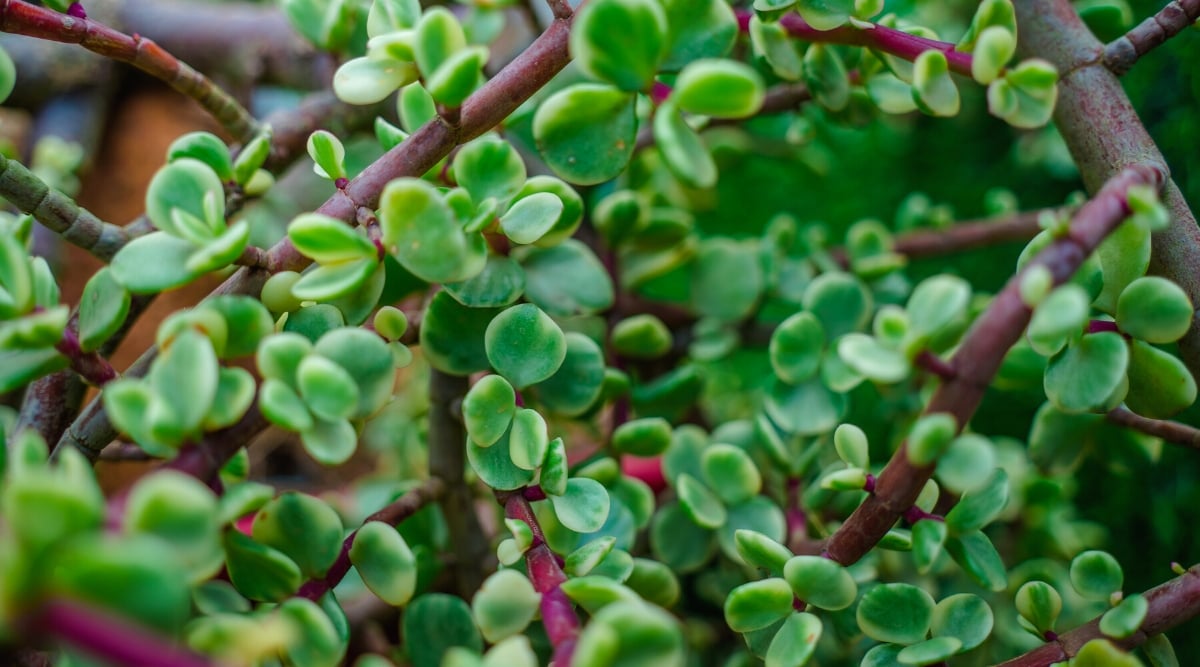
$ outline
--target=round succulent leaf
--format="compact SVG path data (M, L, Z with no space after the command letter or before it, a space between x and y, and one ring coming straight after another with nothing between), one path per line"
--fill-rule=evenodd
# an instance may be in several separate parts
M1131 340L1130 345L1131 352L1128 372L1129 392L1125 399L1126 406L1137 414L1154 419L1164 419L1170 417L1192 405L1196 400L1197 388L1194 378L1183 362L1176 356L1138 340Z
M684 473L677 478L675 484L681 505L696 524L706 528L715 529L723 525L727 517L725 507L718 496L689 474Z
M1127 371L1129 359L1129 347L1121 334L1114 332L1100 332L1086 335L1074 341L1050 360L1045 373L1044 388L1047 396L1056 407L1067 412L1086 412L1107 411L1115 407L1123 400L1127 386Z
M844 609L852 604L857 596L858 587L848 570L833 560L817 556L795 556L788 560L783 568L784 577L796 597L815 607L833 611Z
M923 280L913 291L909 298L905 309L909 317L910 327L913 334L923 337L932 337L965 316L971 300L971 288L969 283L960 277L943 274Z
M1167 279L1155 276L1146 276L1133 281L1120 294L1117 304L1117 323L1124 333L1151 343L1171 343L1182 337L1192 325L1196 310L1181 287Z
M637 600L616 602L605 607L595 614L580 636L576 649L573 667L602 667L606 665L621 665L627 667L677 666L685 663L685 648L683 635L675 618L665 611Z
M1003 71L1005 66L1015 53L1016 47L1016 39L1014 33L1000 26L990 26L982 31L979 35L973 53L971 68L972 77L979 83L986 85L997 79Z
M170 162L183 158L191 158L199 161L210 167L222 181L234 181L234 173L229 150L223 141L211 133L198 131L186 134L178 138L168 147L166 159Z
M318 417L314 421L314 426L301 432L301 441L305 449L313 459L324 465L339 465L349 459L356 450L358 435L353 425L347 419L327 420Z
M520 156L511 144L494 136L487 136L468 143L461 148L454 158L454 176L458 184L469 192L474 202L481 203L489 197L503 202L512 199L522 188L526 179L526 168Z
M158 293L182 286L198 278L203 272L189 269L187 264L196 247L190 242L170 235L164 232L155 232L134 239L120 249L110 264L113 278L131 292L137 294Z
M726 507L727 518L717 531L718 543L723 553L734 562L741 563L735 536L738 530L753 530L759 532L773 540L782 543L786 537L786 523L783 511L772 501L764 496L754 496L747 501Z
M16 67L11 57L6 51L0 50L0 103L6 100L15 88L16 80Z
M389 341L394 341L402 337L408 329L408 319L404 312L394 306L384 306L378 310L372 321L372 328L381 336Z
M545 493L552 495L562 495L566 492L568 475L568 462L564 443L561 437L551 440L547 448L547 452L542 464L539 477L539 485Z
M263 340L274 332L274 321L269 312L258 300L247 296L231 295L222 295L205 300L202 310L219 314L225 321L223 344L214 343L219 357L223 359L237 359L253 354ZM212 330L207 328L206 332L210 338L214 338Z
M974 434L964 434L955 438L937 462L936 474L939 481L945 488L957 494L979 490L989 482L997 463L994 447L988 439Z
M917 420L910 431L906 444L908 461L915 466L926 466L934 464L950 445L959 429L955 416L949 413L941 412L924 415Z
M930 626L935 605L929 594L920 588L909 584L895 583L876 585L865 592L857 608L856 617L859 627L869 637L878 641L900 644L913 644L923 641Z
M941 554L948 531L945 522L932 519L922 519L913 524L912 531L912 552L914 561L919 572L924 573L929 572Z
M716 548L716 540L713 532L698 525L693 521L677 500L666 504L656 512L651 522L649 538L651 551L656 559L680 574L696 571L709 560Z
M499 223L502 231L511 241L521 244L531 244L536 242L549 232L564 211L562 201L553 193L536 193L523 198L511 206L500 219Z
M514 465L530 471L535 470L541 466L548 452L549 440L546 423L537 411L526 408L518 408L512 418L509 434L510 455Z
M635 522L639 529L646 527L657 508L656 494L652 488L645 482L638 478L622 475L612 484L607 487L612 498L629 510Z
M259 407L265 417L271 422L288 430L296 432L302 432L312 428L314 423L312 415L304 401L294 390L281 380L274 378L268 378L262 383L259 393Z
M346 644L330 616L316 603L311 600L297 597L283 602L278 608L279 617L285 622L291 631L292 640L288 642L284 650L289 664L298 667L334 667L341 664L346 652Z
M359 327L342 327L325 334L314 347L316 353L331 361L346 372L358 389L359 401L350 417L356 419L372 415L390 399L394 382L393 356L387 344L376 334Z
M392 606L403 606L411 599L416 589L418 573L417 559L404 538L395 528L384 522L367 522L356 531L349 552L350 560L368 588L383 601Z
M920 110L930 115L946 117L956 115L960 108L961 102L957 88L950 75L948 62L945 54L940 51L932 49L921 53L913 62L913 73L912 90L913 98Z
M864 655L859 667L898 667L903 664L899 662L898 655L905 647L897 644L877 644Z
M799 0L796 5L796 10L807 23L817 30L831 30L847 23L854 13L855 7L855 0Z
M613 282L604 266L589 247L579 241L571 239L558 245L547 248L534 248L515 252L514 256L525 270L527 299L551 315L560 316L600 312L612 307L614 300Z
M111 269L105 267L96 272L85 286L79 305L79 330L80 348L85 352L94 351L120 329L124 323L129 311L131 300L130 292L117 280Z
M516 413L515 392L507 380L497 375L489 375L482 378L472 386L463 400L462 409L464 423L472 441L482 447L489 447L502 437L508 429Z
M380 199L379 217L385 247L405 269L427 282L457 282L469 279L483 270L488 256L487 245L482 235L477 233L465 234L460 222L443 197L433 185L419 179L403 178L391 181L384 189Z
M766 627L793 613L793 597L792 590L784 580L779 578L769 578L741 585L729 592L724 604L724 616L729 627L736 632L748 632Z
M1078 554L1072 561L1070 568L1070 578L1072 585L1078 593L1088 599L1107 600L1113 593L1121 591L1123 583L1123 572L1120 565L1112 555L1106 552L1097 550L1089 550Z
M605 85L578 84L563 89L548 98L539 107L533 120L533 134L540 153L555 173L566 181L580 185L593 185L612 179L623 171L633 154L638 124L635 113L635 96ZM615 2L627 1L652 3L647 0L609 0ZM572 35L578 34L578 17Z
M489 55L488 48L481 46L472 46L464 49L452 55L438 66L434 72L425 78L425 85L430 94L436 102L449 108L459 107L479 86L483 67L486 63Z
M904 647L896 656L899 662L906 665L929 665L941 663L961 651L963 643L957 637L943 636L930 639Z
M757 531L745 529L737 529L735 533L735 540L738 554L746 564L766 570L773 575L779 576L783 574L786 563L794 556L788 548L776 541Z
M938 602L933 611L931 622L931 634L935 637L953 637L961 642L960 652L970 651L979 646L990 636L994 623L994 615L988 603L977 595L962 593L949 596Z
M801 311L784 320L772 333L768 350L772 367L777 377L791 384L797 384L806 381L815 375L819 368L826 341L824 331L818 318L811 312Z
M372 242L340 220L318 213L304 213L294 219L288 227L288 236L294 246L304 255L321 264L331 264L366 258L375 259L377 252Z
M1101 266L1103 281L1103 288L1100 295L1095 299L1094 306L1110 314L1115 314L1119 295L1133 281L1144 276L1149 266L1151 251L1151 231L1148 225L1140 222L1135 218L1130 218L1123 223L1099 245L1094 254Z
M699 314L724 321L738 321L748 316L756 306L764 289L764 280L757 246L749 242L740 242L725 238L713 238L702 243L694 261L691 279L691 302Z
M421 11L419 3L414 0L373 0L367 18L367 31L369 36L373 37L401 30L409 29L415 26L420 18Z
M297 380L300 393L306 404L318 417L328 420L346 419L354 413L360 397L358 387L350 373L333 361L319 355L307 355L297 368Z
M1053 631L1062 609L1062 599L1057 590L1048 583L1034 580L1024 583L1018 590L1015 597L1015 605L1020 616L1034 628L1039 636L1043 637L1048 633Z
M840 424L834 432L834 445L839 458L849 466L866 469L869 464L869 442L862 429L852 424Z
M1036 308L1030 322L1027 333L1031 347L1040 354L1050 356L1058 353L1071 339L1080 334L1087 322L1090 312L1089 296L1083 288L1074 284L1066 284L1051 292Z
M655 142L668 169L683 184L693 188L710 188L716 184L718 175L715 161L697 131L688 124L672 98L668 99L657 111L653 119L653 130Z
M700 59L689 63L676 78L673 95L680 109L686 112L719 118L743 118L756 113L761 108L766 89L761 77L752 67L737 61L724 59Z
M585 6L575 18L570 37L570 51L575 61L586 74L611 84L625 91L636 92L644 89L650 84L667 48L667 18L660 3L650 0L600 0Z
M610 578L597 575L570 578L561 585L562 590L570 599L578 604L590 614L594 614L600 610L614 603L631 601L641 603L641 599L632 590L620 583Z
M577 549L566 557L563 567L565 572L570 576L577 577L587 575L602 561L606 558L613 549L617 538L609 536L594 540Z
M453 55L466 49L467 43L463 29L457 17L444 7L435 7L423 13L415 28L414 54L416 62L422 74L428 78L445 62L449 60Z
M873 312L873 300L870 293L862 282L849 274L837 272L828 272L820 275L811 281L805 290L802 303L804 309L815 315L820 322L828 340L834 340L847 333L860 330L869 322Z
M610 502L607 490L600 483L588 478L572 478L567 481L566 490L562 495L549 495L557 519L567 528L576 532L585 534L597 531L604 525L609 516Z
M193 158L182 158L169 163L157 171L147 187L145 202L147 216L155 227L177 238L187 238L186 230L180 229L172 212L177 209L199 220L204 227L202 231L203 237L211 239L224 229L224 190L220 179L210 166ZM206 207L206 198L210 202Z
M515 302L525 291L525 274L522 268L511 258L493 255L489 257L484 268L480 273L465 281L445 284L444 289L462 305L475 308L490 308L506 306Z
M1007 472L1002 468L996 468L986 485L974 491L964 493L959 502L945 516L947 528L954 532L962 534L980 530L993 520L1006 506L1009 494L1009 481Z
M582 221L584 206L582 198L573 188L560 179L546 175L537 175L528 179L509 203L515 204L527 197L541 193L549 193L555 195L563 205L563 209L551 227L535 244L541 247L549 247L560 244L570 238L578 228Z
M751 458L742 448L733 445L717 443L705 450L701 462L704 480L708 487L714 489L716 494L723 503L731 505L741 503L758 494L762 487L762 476Z
M473 599L471 605L474 618L486 641L495 643L524 631L536 614L541 597L527 578L515 570L507 569L497 571L486 579Z
M251 528L252 535L257 542L279 550L297 564L305 575L311 578L323 576L340 551L343 533L343 527L339 516L328 504L312 496L296 492L285 492L263 507L256 514Z
M299 280L292 286L292 293L296 298L313 301L327 301L339 298L361 290L380 268L380 262L373 256L369 258L316 266L303 274Z
M429 593L416 598L406 609L401 622L402 639L414 667L441 667L443 655L452 647L461 646L477 654L482 653L483 641L473 619L470 607L461 599L452 595L437 593Z
M509 434L507 430L492 446L481 447L469 438L467 444L467 458L472 468L484 483L496 490L514 490L522 487L533 481L534 475L532 471L521 468L514 464L510 455Z
M965 534L952 534L947 537L945 548L947 552L969 577L982 587L997 592L1007 588L1007 570L997 550L988 537L981 530Z
M1149 606L1147 599L1143 595L1135 593L1126 597L1115 607L1104 613L1100 620L1099 629L1104 635L1117 639L1125 639L1132 636L1139 630L1147 615Z
M593 569L590 574L606 577L623 584L630 575L634 568L633 558L628 552L621 549L613 549ZM621 510L614 507L614 512L609 516L614 516Z
M622 356L634 359L656 359L669 352L673 344L673 338L670 331L661 319L652 314L645 313L635 315L622 319L613 326L610 335L610 341L615 351Z
M770 643L765 658L766 667L801 667L806 664L812 656L823 631L823 625L818 617L809 613L792 613L778 630Z
M675 71L692 61L702 58L717 58L729 53L737 37L737 20L730 6L721 0L666 0L662 3L667 19L667 54L661 65L662 70Z
M642 597L648 602L666 608L670 608L678 602L681 592L678 579L669 567L662 563L648 558L633 558L633 570L624 583L628 587Z
M219 366L212 343L206 336L195 330L185 330L175 337L154 362L149 375L150 385L156 397L168 410L170 422L181 433L191 433L197 431L211 407L217 392L219 380Z
M521 304L502 311L487 326L484 339L487 357L493 368L507 379L519 390L552 377L564 362L567 349L565 337L558 324L534 304Z
M989 112L1014 127L1028 129L1041 127L1050 121L1057 99L1057 72L1053 65L1041 59L1028 59L1007 70L1003 78L997 79L988 85L988 104Z
M218 236L197 249L188 257L184 268L201 274L227 267L241 256L248 246L250 230L249 225L245 219L232 225Z
M851 88L849 76L841 56L831 45L818 43L810 45L804 53L803 66L805 82L814 99L822 106L834 112L842 111L848 106L851 98Z
M670 446L672 438L672 430L669 422L662 418L655 417L631 420L619 425L614 431L611 438L611 446L615 452L644 457L653 457L662 454Z
M281 551L260 543L236 530L231 529L225 531L224 542L227 570L231 581L240 593L252 600L275 602L289 598L296 592L303 581L304 577L298 565Z
M218 384L212 407L202 423L203 431L214 431L233 425L244 415L254 401L257 388L253 375L248 371L240 367L220 367L218 375Z
M434 368L453 375L464 375L490 369L485 344L485 334L492 319L502 311L492 308L471 308L464 306L443 290L435 294L426 309L419 332L419 342L421 350Z
M898 350L887 347L874 337L859 333L848 333L838 340L837 347L838 356L850 369L872 381L888 384L898 383L907 378L911 372L911 364L904 354Z
M164 470L142 478L131 488L125 508L123 524L125 532L157 536L171 546L176 556L176 561L186 569L189 581L198 582L214 575L222 563L219 526L217 519L217 499L207 487L194 478L174 471Z
M833 430L842 419L847 408L846 395L832 391L817 377L798 385L776 382L769 391L764 406L766 414L780 430L793 435L818 435Z
M1081 647L1072 661L1076 665L1096 665L1106 667L1139 667L1144 664L1136 656L1117 646L1107 639L1097 638L1089 641Z

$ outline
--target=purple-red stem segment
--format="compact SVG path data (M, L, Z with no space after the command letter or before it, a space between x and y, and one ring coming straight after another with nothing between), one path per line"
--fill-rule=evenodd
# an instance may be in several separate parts
M543 623L554 650L552 667L569 667L580 630L580 622L571 602L560 586L567 580L556 555L550 550L530 503L523 493L514 493L507 496L504 502L506 517L522 521L528 525L533 535L532 545L525 554L530 579L534 587L541 595L541 611Z

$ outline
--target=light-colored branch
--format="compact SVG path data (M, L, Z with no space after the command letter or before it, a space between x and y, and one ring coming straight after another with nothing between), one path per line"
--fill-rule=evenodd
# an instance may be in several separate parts
M950 362L955 374L939 386L925 409L925 414L950 414L960 430L969 422L1006 354L1024 332L1032 313L1019 294L1022 277L1033 267L1042 266L1049 270L1055 284L1061 284L1070 278L1086 258L1129 214L1126 196L1129 188L1136 185L1160 186L1166 176L1158 166L1136 165L1125 170L1110 182L1074 216L1068 232L1036 256L1023 271L1012 278L973 325ZM902 443L879 476L875 489L831 537L826 546L826 555L844 565L855 563L872 548L913 505L934 469L934 465L914 465L907 457L907 443Z
M1122 75L1130 70L1139 58L1161 45L1195 22L1200 18L1200 0L1174 0L1153 16L1149 17L1124 35L1107 44L1104 49L1104 63L1115 75Z

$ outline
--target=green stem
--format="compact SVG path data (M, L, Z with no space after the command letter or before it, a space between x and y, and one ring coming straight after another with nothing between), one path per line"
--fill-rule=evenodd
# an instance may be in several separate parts
M131 65L163 81L179 92L195 100L219 122L238 141L249 141L258 131L257 123L249 113L232 97L190 66L180 61L153 42L136 34L130 36L92 20L74 17L19 0L0 0L0 31L30 36L53 41L78 44L93 52Z
M1126 196L1129 187L1146 184L1159 186L1166 177L1157 166L1138 165L1128 168L1111 181L1075 215L1068 232L1040 253L998 293L970 330L950 362L955 375L940 385L924 410L925 414L946 413L953 416L960 430L967 424L978 407L988 386L1008 351L1020 339L1033 313L1019 294L1023 275L1037 265L1049 270L1056 286L1068 280L1087 257L1129 214ZM875 489L831 537L826 547L826 555L844 565L853 564L870 551L915 502L934 470L935 464L916 466L908 460L906 443L902 443L880 475Z

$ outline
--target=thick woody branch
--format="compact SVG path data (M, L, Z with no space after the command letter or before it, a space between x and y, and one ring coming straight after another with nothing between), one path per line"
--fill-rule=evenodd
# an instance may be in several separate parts
M1139 630L1129 637L1121 640L1107 638L1117 646L1129 650L1146 642L1149 637L1165 632L1200 614L1200 566L1194 566L1177 578L1144 592L1148 605L1148 610ZM1086 624L1059 636L1054 640L1022 655L1002 663L997 667L1038 667L1063 662L1076 655L1085 644L1093 639L1106 638L1099 628L1100 617L1097 617Z
M1125 34L1106 45L1104 49L1104 63L1115 75L1122 75L1130 70L1139 58L1161 45L1195 22L1200 16L1200 0L1173 0L1159 12L1148 18Z
M92 20L70 16L20 0L0 0L0 31L24 35L54 41L78 44L95 53L130 64L163 81L179 92L195 100L239 141L249 141L257 131L257 124L249 113L234 99L193 68L179 60L153 42L136 34L130 36Z
M1107 184L1096 197L1083 206L1075 216L1067 233L1044 250L1020 273L1013 277L974 324L951 361L955 376L941 383L925 410L925 414L945 413L953 416L960 430L969 422L1008 350L1017 342L1029 322L1032 312L1019 295L1022 277L1035 266L1042 266L1050 271L1055 284L1061 284L1069 279L1087 257L1129 214L1126 196L1129 187L1145 184L1160 186L1165 177L1160 167L1138 165L1127 169ZM916 466L907 459L907 443L902 443L878 478L875 489L834 534L826 545L827 556L845 565L855 563L872 548L914 503L934 469L934 465Z

